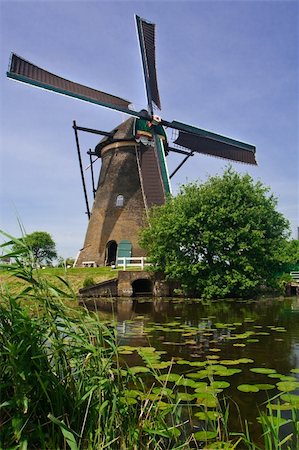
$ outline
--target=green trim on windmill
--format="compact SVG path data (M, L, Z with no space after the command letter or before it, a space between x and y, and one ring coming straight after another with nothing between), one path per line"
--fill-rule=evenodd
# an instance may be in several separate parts
M166 152L165 143L167 147L167 136L163 127L161 124L154 125L153 126L149 120L139 118L135 120L134 134L136 139L142 139L142 137L151 141L155 144L158 158L161 175L165 192L167 194L171 193L170 182L165 159ZM153 132L155 129L155 133Z
M164 142L165 142L158 134L156 137L156 148L159 160L160 169L165 192L167 194L171 194L170 182L165 158L165 153Z
M144 136L153 139L153 127L155 127L155 132L156 130L157 135L167 142L167 137L164 129L162 125L158 124L159 125L151 125L151 121L141 118L137 118L135 122L135 137Z

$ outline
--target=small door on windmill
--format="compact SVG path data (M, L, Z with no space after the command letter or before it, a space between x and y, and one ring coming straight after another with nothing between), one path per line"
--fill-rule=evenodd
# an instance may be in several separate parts
M125 257L130 258L132 254L132 245L130 241L126 240L121 240L118 245L117 258L123 258Z

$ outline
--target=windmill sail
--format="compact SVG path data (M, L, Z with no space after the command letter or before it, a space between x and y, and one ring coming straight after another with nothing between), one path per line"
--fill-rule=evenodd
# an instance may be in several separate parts
M47 71L37 66L12 53L9 70L6 75L10 78L39 87L45 89L86 101L110 108L125 112L134 115L134 111L129 110L130 101L121 98L68 80Z
M165 157L165 145L167 141L167 137L164 129L160 124L152 125L151 121L140 118L135 120L134 130L134 134L138 142L142 142L146 146L148 143L148 153L152 153L152 155L147 154L141 161L141 175L148 179L150 169L156 174L152 177L153 184L159 184L162 188L162 194L159 194L165 201L166 195L171 192L169 177ZM161 204L160 197L157 200L157 204ZM152 190L145 180L145 186L148 185L148 189ZM147 203L154 204L151 200ZM157 191L154 187L152 191ZM148 195L152 198L152 194ZM153 182L155 178L156 182Z
M185 124L175 121L174 121L169 124L172 128L179 130L179 134L174 143L178 145L189 149L195 152L210 155L244 163L256 165L257 163L255 157L255 147L249 144L239 141Z
M165 201L165 196L163 183L160 177L158 162L156 152L154 152L152 147L141 144L140 145L139 161L140 169L140 176L143 189L146 201L146 207L149 208L155 205L162 205Z
M152 101L161 110L161 105L158 87L157 78L156 68L155 45L155 25L143 19L136 15L136 21L141 54L144 73L149 108L152 115L153 111Z

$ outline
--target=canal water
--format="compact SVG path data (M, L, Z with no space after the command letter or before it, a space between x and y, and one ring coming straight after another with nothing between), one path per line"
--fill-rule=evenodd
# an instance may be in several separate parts
M299 354L299 298L279 299L266 299L247 301L228 300L224 301L208 301L184 299L134 299L117 299L113 303L97 304L99 313L109 320L115 320L119 343L119 351L122 364L130 366L134 372L148 379L149 373L142 373L142 365L156 371L161 382L169 387L191 395L198 394L195 400L182 395L182 403L187 402L195 408L188 408L189 415L198 412L198 405L213 411L213 398L207 394L200 398L200 392L208 386L215 388L219 399L225 398L230 408L230 429L237 432L242 430L241 422L247 419L252 434L255 440L260 441L261 429L256 419L260 411L266 411L265 402L279 395L285 396L279 402L286 403L286 395L290 395L298 408L299 406ZM284 410L280 413L287 418L290 411ZM178 374L179 378L173 375L169 377L169 373ZM278 403L277 397L272 403ZM194 416L195 427L198 425Z

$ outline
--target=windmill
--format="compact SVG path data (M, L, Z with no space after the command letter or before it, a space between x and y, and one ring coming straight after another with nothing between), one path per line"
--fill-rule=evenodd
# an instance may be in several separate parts
M27 61L16 54L12 54L7 76L12 79L128 114L130 118L109 132L79 126L73 122L84 194L89 222L84 243L77 260L77 265L98 265L111 264L121 257L128 256L145 256L138 244L138 231L144 224L147 211L152 205L162 205L171 191L170 180L188 159L197 153L209 155L250 164L256 164L254 146L177 121L166 121L156 114L157 109L161 111L161 104L157 81L155 47L155 25L136 15L137 34L140 48L147 100L147 108L140 111L132 110L129 101L65 79L47 71ZM78 131L94 133L105 136L94 150L89 152L94 198L93 208L90 213L80 150ZM172 151L183 155L183 159L170 176L168 172L166 158ZM93 166L96 159L101 159L102 164L97 188L94 185ZM175 130L176 136L171 146L167 140L165 128Z

